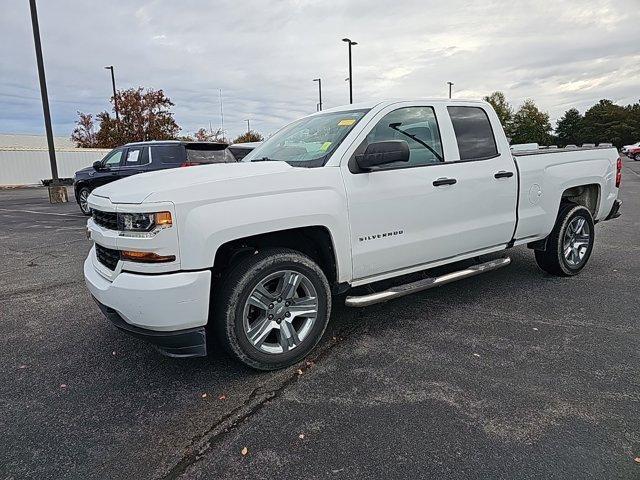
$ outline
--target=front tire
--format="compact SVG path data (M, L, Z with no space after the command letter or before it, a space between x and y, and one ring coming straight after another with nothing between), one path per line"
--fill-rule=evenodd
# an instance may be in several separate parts
M91 215L91 211L88 205L88 197L91 192L88 188L84 187L79 191L78 196L78 203L81 210L84 215Z
M329 284L322 270L312 259L296 251L287 249L266 249L239 262L221 282L219 292L214 292L213 326L218 339L225 349L240 362L258 370L275 370L295 364L308 355L322 337L327 325L331 308L331 296Z
M640 153L636 153L634 156L634 160L636 161L640 161Z
M536 262L541 269L553 275L560 276L572 276L578 274L585 266L591 254L594 244L595 232L593 219L591 213L586 207L572 203L563 203L561 207L553 230L547 239L545 250L535 250L535 256Z

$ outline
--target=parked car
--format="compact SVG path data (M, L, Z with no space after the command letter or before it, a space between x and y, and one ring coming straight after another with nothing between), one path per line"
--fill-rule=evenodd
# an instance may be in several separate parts
M87 201L89 194L97 187L136 174L179 167L192 166L213 163L224 163L236 161L226 150L228 144L222 143L202 142L162 141L140 142L130 143L112 150L102 159L97 161L90 167L85 168L75 173L74 186L75 197L82 212L86 215L91 214Z
M621 151L623 154L628 154L628 151L631 149L640 148L640 142L638 142L631 145L622 146Z
M507 250L516 245L530 246L541 269L555 276L572 276L582 271L592 253L596 223L619 216L622 163L615 148L526 150L512 153L496 113L487 102L420 100L351 105L319 112L285 126L238 163L179 170L129 178L96 189L88 199L93 214L87 228L94 243L84 264L85 283L105 315L119 328L151 342L167 355L185 357L206 355L208 337L212 337L238 360L256 369L278 369L298 362L312 350L325 330L336 294L346 294L346 306L361 308L509 265L509 257L473 261L480 256ZM392 279L464 260L475 263L445 274L423 273L422 279L380 290L354 291L350 288Z
M636 161L640 161L640 146L636 147L631 147L627 149L626 154L628 157L633 159Z
M263 142L244 142L246 143L241 143L229 145L228 149L237 161L241 161L245 156L262 143Z

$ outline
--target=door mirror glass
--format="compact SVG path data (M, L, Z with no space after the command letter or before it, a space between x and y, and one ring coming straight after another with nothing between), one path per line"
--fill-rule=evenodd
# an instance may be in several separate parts
M363 154L356 155L356 161L359 168L366 171L378 166L399 162L408 162L410 155L409 147L407 142L403 140L390 140L388 141L381 141L368 144Z

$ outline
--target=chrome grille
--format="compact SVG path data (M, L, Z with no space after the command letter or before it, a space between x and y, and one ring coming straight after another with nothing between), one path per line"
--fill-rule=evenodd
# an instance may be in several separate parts
M105 228L113 230L117 230L117 216L115 212L106 212L92 209L92 217L95 223Z

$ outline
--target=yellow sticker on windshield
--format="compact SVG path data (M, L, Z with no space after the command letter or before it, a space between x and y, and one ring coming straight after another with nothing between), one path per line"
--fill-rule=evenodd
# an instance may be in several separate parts
M326 142L321 146L320 150L325 151L329 148L332 143L333 142Z
M340 126L349 126L353 125L356 121L355 119L343 119L337 124Z

